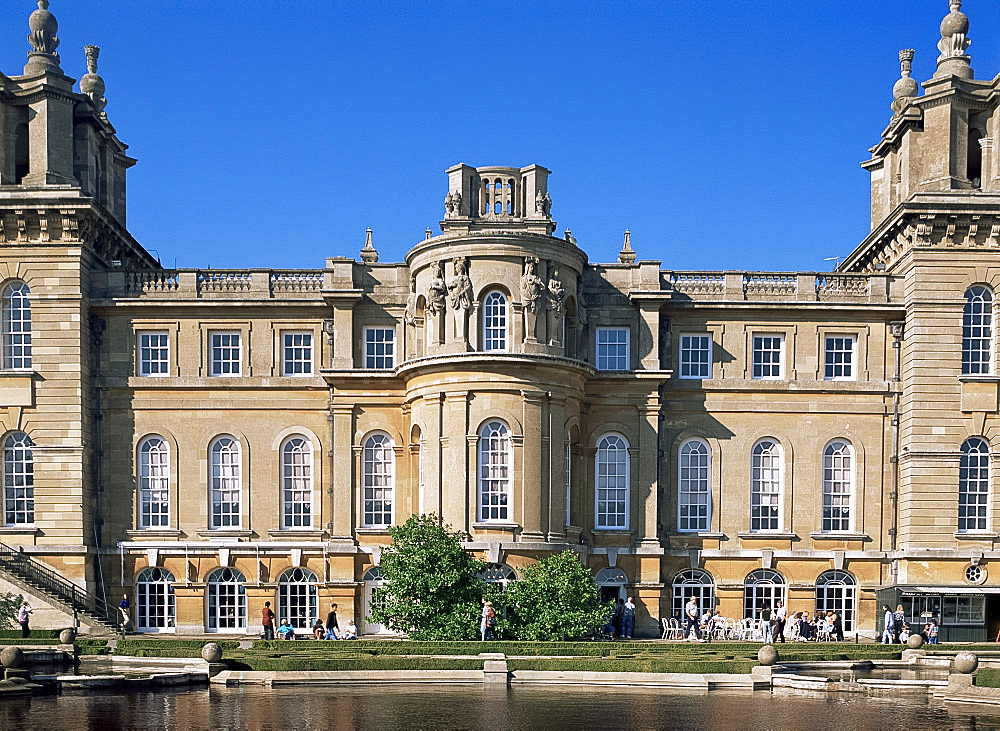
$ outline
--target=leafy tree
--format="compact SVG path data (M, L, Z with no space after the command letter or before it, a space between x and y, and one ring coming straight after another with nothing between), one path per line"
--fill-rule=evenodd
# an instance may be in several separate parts
M23 599L22 595L0 592L0 629L13 629L17 627L16 617L18 609Z
M380 570L387 583L383 600L371 613L371 619L395 631L408 633L413 640L468 640L478 637L484 585L477 575L485 568L484 564L467 553L462 546L460 536L441 524L434 514L410 517L404 524L389 528L393 543L381 553Z
M501 600L508 606L507 619L503 626L504 631L518 640L573 640L591 636L607 622L610 610L600 599L600 592L589 571L581 565L578 554L572 551L565 551L542 559L539 563L525 567L520 581L511 582Z

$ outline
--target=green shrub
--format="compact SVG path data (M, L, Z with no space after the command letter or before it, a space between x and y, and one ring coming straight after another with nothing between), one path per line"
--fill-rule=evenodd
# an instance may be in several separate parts
M988 668L983 668L978 671L973 679L976 686L995 688L1000 688L1000 669Z
M38 639L57 639L61 629L47 630L31 630L29 634L29 638ZM0 629L0 639L21 639L21 629Z
M748 674L757 663L749 660L740 661L706 660L677 661L659 658L607 659L542 659L508 660L508 669L512 671L521 670L568 672L572 671L625 673L629 672L652 673L691 673L696 674L717 673Z
M231 670L281 671L296 671L315 670L333 672L342 671L393 670L481 670L483 666L482 660L474 659L414 658L389 657L385 658L339 659L297 658L293 657L275 658L246 655L239 655L232 657L224 656L222 662Z

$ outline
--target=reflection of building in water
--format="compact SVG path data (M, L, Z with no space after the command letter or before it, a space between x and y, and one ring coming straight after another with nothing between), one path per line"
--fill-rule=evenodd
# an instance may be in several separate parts
M264 600L303 630L334 601L361 624L385 588L378 566L388 527L417 512L437 512L489 565L484 581L515 581L519 568L557 550L577 550L608 598L632 595L639 606L638 629L649 635L692 596L730 617L750 616L782 599L791 609L840 611L847 629L874 633L878 603L902 604L914 622L939 614L946 639L993 637L1000 623L997 512L990 469L997 450L998 384L993 324L1000 226L1000 166L991 141L1000 119L1000 82L975 80L965 52L967 19L956 10L945 20L939 69L919 97L905 50L890 123L871 152L872 232L834 272L673 271L656 260L638 259L627 232L618 262L593 265L569 232L556 237L546 168L451 167L440 234L417 241L402 262L382 263L370 236L357 260L333 256L319 269L165 270L125 231L125 172L133 163L108 120L95 47L77 93L59 65L55 19L41 8L32 15L32 50L23 76L0 77L0 272L2 276L4 541L97 595L131 594L142 631L256 633ZM15 574L4 574L2 586L22 587Z

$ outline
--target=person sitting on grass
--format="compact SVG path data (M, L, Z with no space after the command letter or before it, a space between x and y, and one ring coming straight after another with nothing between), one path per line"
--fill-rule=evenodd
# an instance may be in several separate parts
M288 619L282 619L279 627L277 631L277 634L280 639L287 640L296 640L294 629Z
M323 623L317 618L312 628L313 632L313 636L315 640L320 640L324 639L325 629Z
M341 633L341 639L346 640L352 640L357 639L357 628L352 618L348 618L345 622L345 626Z

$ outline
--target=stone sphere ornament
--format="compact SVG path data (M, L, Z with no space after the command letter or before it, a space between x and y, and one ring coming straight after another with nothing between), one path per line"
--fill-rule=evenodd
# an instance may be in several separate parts
M976 654L971 652L960 652L956 654L953 663L954 668L958 673L969 674L974 673L978 666L978 658Z
M201 654L204 660L209 663L217 663L221 661L223 654L221 647L218 644L211 642L204 645L202 649Z
M59 639L62 644L72 644L76 637L76 630L72 628L68 628L61 631L59 635Z
M911 634L907 640L907 644L908 648L913 649L918 649L922 647L924 643L923 635L917 634Z
M778 660L779 657L776 648L772 645L763 645L758 652L758 660L761 665L768 666L774 665Z
M9 646L0 651L0 664L7 668L14 669L22 667L24 662L24 653L19 647Z

